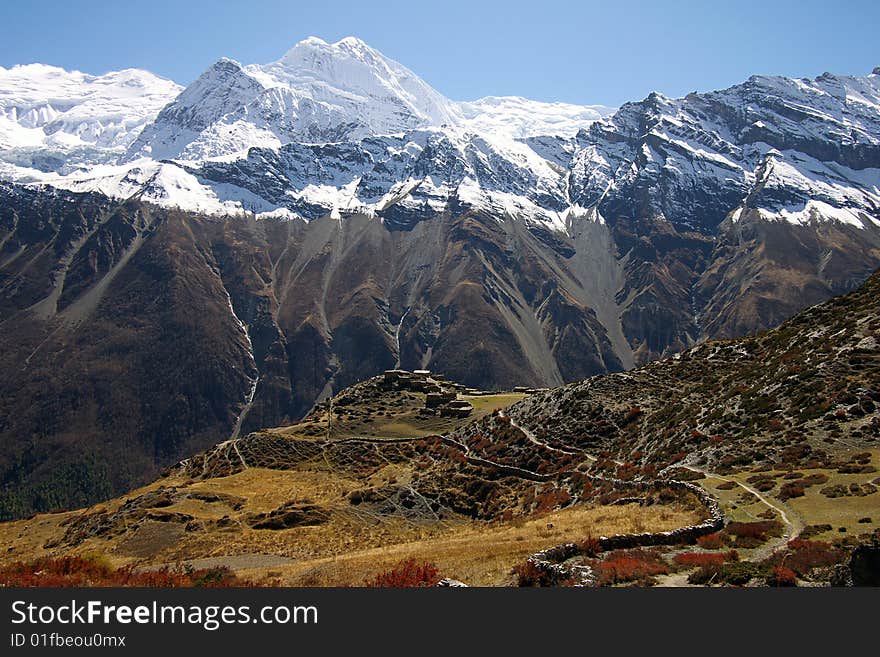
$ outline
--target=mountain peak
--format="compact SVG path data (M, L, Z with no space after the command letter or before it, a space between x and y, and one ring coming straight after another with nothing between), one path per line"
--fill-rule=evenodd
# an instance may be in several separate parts
M357 37L351 35L340 39L334 46L346 46L351 48L368 49L372 49L362 40Z
M316 36L309 36L297 43L296 45L306 44L311 45L329 45L327 41Z
M233 59L228 57L222 56L215 62L209 68L209 69L238 68L242 67L241 63Z
M314 62L320 59L346 59L353 56L358 59L362 59L365 55L369 58L390 62L387 58L360 39L354 36L348 36L334 43L330 43L318 37L310 36L294 45L277 63L292 66L314 65Z
M317 36L312 35L307 37L296 44L294 48L298 46L325 46L338 47L342 45L347 45L357 47L369 48L368 44L359 38L353 35L346 36L334 43L331 43Z
M402 122L382 121L373 127L380 130L395 131L404 127L448 122L454 112L452 103L405 66L385 56L355 36L348 36L334 43L329 43L317 37L310 37L298 43L280 59L264 66L247 67L247 71L267 85L294 88L316 101L336 106L355 102L355 116L372 115L377 111L387 111L389 116L408 117Z

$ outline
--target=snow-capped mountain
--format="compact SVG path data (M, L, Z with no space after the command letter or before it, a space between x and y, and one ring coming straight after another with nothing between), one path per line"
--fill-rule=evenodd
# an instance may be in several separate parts
M361 211L406 224L456 203L511 215L562 233L572 215L602 217L616 200L643 194L653 213L681 226L710 232L728 215L733 221L751 209L795 223L824 218L858 224L876 220L878 177L876 152L880 129L880 94L877 73L861 78L826 74L814 80L758 77L722 91L671 99L657 93L614 112L601 106L584 107L495 96L471 102L450 101L411 71L351 36L333 44L309 37L271 64L246 66L221 58L177 96L177 87L144 72L128 71L96 78L44 67L19 67L2 73L2 170L7 178L123 197L136 193L156 203L197 211L227 214L246 210L312 219L341 211Z
M355 38L348 38L331 45L314 37L299 43L276 62L264 66L256 65L244 66L224 58L212 66L163 111L130 150L130 158L146 155L159 159L195 160L246 152L251 146L278 147L293 141L332 142L452 122L456 112L454 105L406 68L388 59Z
M277 61L266 65L243 65L228 59L219 60L163 111L128 152L130 160L144 155L157 159L202 160L245 153L252 146L275 148L294 142L321 143L349 141L431 127L451 126L514 138L562 133L570 136L612 110L600 106L584 107L560 103L543 103L515 97L487 98L472 102L456 102L446 98L411 71L351 36L331 45L313 37L299 43Z
M161 85L141 83L139 97L132 93L127 77L149 78L149 73L133 71L117 74L123 87L112 89L112 74L104 76L113 93L102 103L123 117L128 111L125 101L138 106L129 123L137 128L109 139L94 140L88 153L75 155L70 147L63 157L53 158L45 143L25 152L11 148L0 154L0 172L18 182L41 182L68 189L95 191L122 198L138 192L154 202L202 212L227 213L247 209L312 217L339 209L383 210L391 201L401 209L417 206L436 211L460 190L463 198L524 213L530 217L561 226L557 212L565 209L563 170L524 142L524 138L550 136L571 140L577 132L612 111L604 107L539 102L516 97L490 97L471 102L450 101L409 70L351 36L332 45L313 37L297 44L279 60L270 64L245 66L225 58L218 61L176 97ZM260 172L251 181L224 174L222 169L251 169L254 160L292 160L292 168L278 173L289 177L279 196L259 192L268 182ZM25 75L7 81L7 97L27 96L21 91L44 84L34 68L32 80ZM86 79L76 88L77 74L68 74L67 95L72 99L89 96ZM331 163L332 151L359 152L356 162ZM81 131L106 131L114 124L95 120ZM308 150L322 153L321 163L300 161ZM37 128L31 143L52 141ZM429 161L435 151L442 160ZM560 156L555 143L552 158ZM331 181L324 172L335 171Z
M142 70L129 69L96 76L39 64L30 64L7 69L0 67L0 161L41 170L67 173L80 167L115 162L129 147L145 126L153 120L160 109L176 97L182 89L179 85Z

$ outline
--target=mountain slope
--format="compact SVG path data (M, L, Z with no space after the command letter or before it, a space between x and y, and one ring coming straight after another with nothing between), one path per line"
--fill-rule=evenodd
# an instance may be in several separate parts
M4 261L2 321L0 432L5 446L0 459L3 517L26 515L34 509L51 509L86 503L139 483L163 464L211 444L232 429L237 403L245 397L255 375L249 340L229 307L224 286L212 255L201 250L197 230L181 214L132 202L120 204L99 196L82 196L74 204L52 192L27 196L15 209L17 256ZM4 226L11 216L7 198L3 205Z
M855 291L802 312L773 330L751 337L702 344L669 359L657 361L632 372L597 377L531 397L509 408L511 418L557 448L578 447L604 451L617 458L661 469L679 461L723 472L735 467L774 464L808 468L807 463L831 463L839 452L878 447L880 432L880 271Z

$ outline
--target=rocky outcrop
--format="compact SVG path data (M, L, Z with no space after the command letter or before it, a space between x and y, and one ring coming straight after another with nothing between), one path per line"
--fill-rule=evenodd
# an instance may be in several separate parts
M880 545L875 544L873 545L863 545L858 547L854 550L849 563L849 576L853 586L871 586L875 587L880 586Z
M290 502L269 512L250 515L243 520L254 529L281 530L304 526L323 524L329 520L330 514L326 509L315 505L295 502Z

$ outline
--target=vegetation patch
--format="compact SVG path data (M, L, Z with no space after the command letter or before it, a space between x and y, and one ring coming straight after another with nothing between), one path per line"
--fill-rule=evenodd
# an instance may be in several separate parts
M774 567L778 566L787 568L796 573L799 577L804 578L808 577L814 569L831 567L846 561L848 556L846 551L827 542L806 540L798 538L788 542L786 548L775 553L767 560L767 564Z
M720 549L727 545L726 535L721 532L717 532L697 538L697 544L704 549L715 550Z
M407 559L392 569L378 574L366 582L366 586L378 588L399 588L422 587L432 587L437 585L441 578L438 570L434 564L426 562L420 562L415 559Z
M607 586L617 584L632 583L643 586L650 586L656 583L655 576L670 573L670 566L664 561L660 552L656 550L632 549L630 550L618 550L610 552L602 559L588 562L593 568L597 576L597 583L601 586Z
M700 568L688 577L688 582L697 585L726 584L737 586L744 586L756 577L767 576L767 568L762 565L744 561L742 562L730 562L719 565L706 565Z
M738 548L754 548L764 543L771 537L781 536L784 528L783 524L776 520L765 520L767 521L744 522L730 522L722 532L731 538L729 543Z
M767 584L772 587L792 587L797 585L797 574L792 570L783 566L777 566L772 569L770 574L767 578Z
M673 559L674 563L685 568L692 568L708 566L719 566L728 561L736 561L739 559L737 551L733 550L727 553L707 552L693 552L677 554Z

